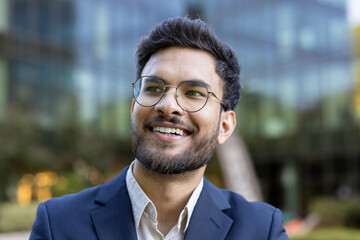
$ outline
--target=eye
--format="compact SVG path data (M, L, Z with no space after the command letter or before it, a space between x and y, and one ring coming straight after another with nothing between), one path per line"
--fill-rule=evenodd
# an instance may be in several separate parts
M145 92L152 93L161 93L162 91L162 89L160 87L156 86L148 86L147 88L146 86Z
M201 92L194 90L188 90L186 93L187 96L198 97L204 96Z

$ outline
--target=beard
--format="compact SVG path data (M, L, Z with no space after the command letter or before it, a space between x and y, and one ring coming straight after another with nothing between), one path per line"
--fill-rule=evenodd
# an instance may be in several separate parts
M164 142L160 142L155 140L153 142L156 147L152 149L148 146L144 137L139 130L139 128L132 120L131 127L132 149L135 156L145 170L152 173L156 173L162 175L166 175L179 174L196 170L206 165L214 154L217 138L219 131L219 127L218 127L204 136L198 139L196 137L198 131L194 130L190 136L192 142L188 148L183 153L175 155L167 155L161 150L166 150L172 147L172 144ZM144 124L143 129L149 129L148 125L153 122L158 122L165 121L184 125L179 119L173 118L169 120L159 116L157 118L151 119ZM147 140L151 142L151 139Z

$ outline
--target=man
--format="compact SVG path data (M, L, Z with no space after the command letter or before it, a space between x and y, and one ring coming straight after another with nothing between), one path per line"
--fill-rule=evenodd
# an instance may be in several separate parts
M30 239L204 239L246 239L288 239L282 225L282 216L280 211L269 205L262 203L249 203L242 197L232 192L216 188L203 177L207 163L213 154L216 144L223 144L233 131L236 124L234 109L239 99L240 89L238 61L234 53L226 44L219 41L205 23L200 20L190 20L186 18L173 18L164 21L153 29L140 43L137 49L137 80L133 84L134 99L131 106L131 114L132 142L135 159L131 166L125 169L116 177L103 185L88 189L76 194L52 199L39 205L36 219Z

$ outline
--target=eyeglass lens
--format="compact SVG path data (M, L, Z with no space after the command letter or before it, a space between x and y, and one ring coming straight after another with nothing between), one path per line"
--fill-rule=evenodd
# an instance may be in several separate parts
M196 81L184 81L177 87L176 92L176 99L178 104L183 110L188 111L197 111L201 109L206 103L208 98L208 90L204 84L200 82ZM134 87L134 98L140 105L149 107L154 105L160 100L164 93L167 87L162 80L157 78L151 77L141 77L135 82Z

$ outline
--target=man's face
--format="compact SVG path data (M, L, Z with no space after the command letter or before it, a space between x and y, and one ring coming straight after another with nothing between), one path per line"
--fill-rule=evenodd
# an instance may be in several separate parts
M199 112L189 113L180 108L176 101L175 92L175 88L168 88L166 93L158 103L152 107L144 107L133 101L132 110L132 139L133 149L135 156L146 170L162 174L173 174L180 173L197 169L207 164L213 153L218 139L220 122L221 122L221 103L213 97L209 96L208 102ZM178 86L181 82L191 80L197 80L205 82L209 87L209 91L214 92L221 100L223 95L223 89L220 77L215 71L216 63L215 58L210 54L204 51L185 48L171 47L154 53L145 66L142 72L142 76L155 76L161 78L166 85ZM170 129L175 129L175 134L165 133Z

